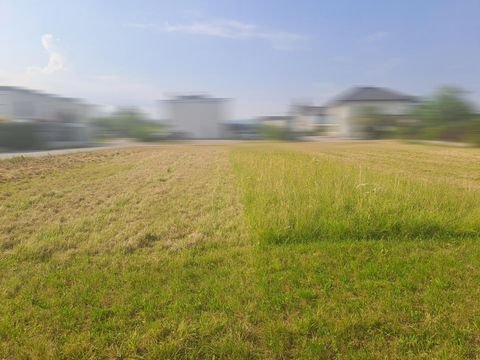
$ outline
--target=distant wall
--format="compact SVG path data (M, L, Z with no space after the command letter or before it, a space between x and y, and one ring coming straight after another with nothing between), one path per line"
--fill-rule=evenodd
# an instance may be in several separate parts
M176 99L166 100L162 102L166 118L173 131L181 133L186 137L191 138L223 138L225 135L225 130L223 125L228 119L229 105L229 101L225 99L219 99L202 98L198 99Z
M0 117L13 121L16 120L42 121L63 122L83 122L90 118L93 114L93 106L72 99L68 99L39 93L12 89L13 90L0 90Z
M351 137L356 135L355 117L366 107L374 107L379 113L387 115L407 115L415 104L411 102L391 101L371 101L367 102L361 101L363 102L347 102L332 106L328 110L328 117L333 120L338 127L338 135Z

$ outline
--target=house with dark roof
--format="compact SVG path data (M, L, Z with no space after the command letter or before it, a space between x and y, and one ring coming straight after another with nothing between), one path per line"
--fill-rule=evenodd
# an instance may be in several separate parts
M409 116L413 107L420 100L417 97L382 87L354 87L334 98L327 104L327 115L330 122L336 124L336 132L338 136L353 137L357 137L361 136L361 127L358 120L362 113L365 113L366 109L374 109L375 113L389 117L404 118Z

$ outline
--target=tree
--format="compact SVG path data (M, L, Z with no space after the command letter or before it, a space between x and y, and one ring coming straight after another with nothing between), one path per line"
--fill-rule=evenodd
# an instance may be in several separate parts
M466 99L466 91L452 86L447 86L439 89L425 102L417 106L415 113L416 118L422 122L424 126L445 125L471 120L474 113L473 105Z
M109 117L101 118L94 121L94 125L104 133L111 137L122 137L133 138L144 141L151 141L156 139L159 135L165 131L162 125L156 122L147 119L147 117L140 111L134 108L124 108L118 110Z
M385 136L386 130L391 124L391 119L386 115L381 113L381 112L377 107L373 106L362 106L358 111L356 118L356 126L360 136L370 139L377 139L381 138Z

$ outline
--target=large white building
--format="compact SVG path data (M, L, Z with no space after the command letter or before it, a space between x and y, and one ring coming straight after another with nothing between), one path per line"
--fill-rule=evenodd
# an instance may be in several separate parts
M161 102L166 119L171 131L184 138L213 139L225 137L225 126L228 119L229 107L230 99L218 98L214 98L202 95L187 95L185 96L178 96Z
M376 113L389 116L402 117L408 117L413 107L418 102L418 98L385 88L377 87L354 87L337 97L327 105L327 115L329 123L335 124L337 136L354 137L362 136L361 129L358 119L367 108L374 109Z

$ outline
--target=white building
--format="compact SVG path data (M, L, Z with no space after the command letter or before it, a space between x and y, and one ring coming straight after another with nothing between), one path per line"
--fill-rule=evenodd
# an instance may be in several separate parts
M91 135L87 122L94 114L95 107L76 99L57 96L37 91L17 87L7 86L0 86L0 122L5 123L26 122L36 124L37 132L42 141L48 144L49 147L80 146L86 145L90 140Z
M349 137L357 137L362 132L358 123L358 118L367 108L374 109L376 113L390 116L401 117L408 116L414 105L418 102L418 98L388 89L379 87L355 87L342 94L329 103L327 111L328 122L336 124L336 131L337 135Z
M26 121L43 122L66 123L83 123L93 115L94 107L84 103L76 99L57 96L22 88L7 86L0 86L0 117L5 121Z
M293 120L292 116L288 115L275 115L273 116L262 116L257 118L257 123L261 126L280 128L285 129L289 129L291 128L292 120Z
M200 95L188 95L184 96L178 96L167 100L163 100L162 103L167 121L173 133L186 138L208 139L225 138L225 125L228 119L229 107L230 99L216 98Z
M335 125L331 123L331 119L327 115L327 108L323 106L303 105L297 105L292 106L292 117L291 130L298 135L308 135L318 133L327 135Z

